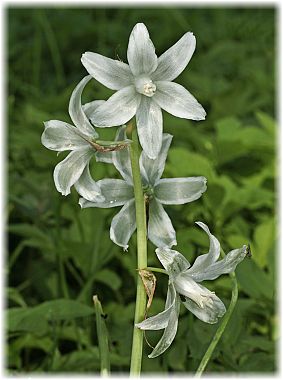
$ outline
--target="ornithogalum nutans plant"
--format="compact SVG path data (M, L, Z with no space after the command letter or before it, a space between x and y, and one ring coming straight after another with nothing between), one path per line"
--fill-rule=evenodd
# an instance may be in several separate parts
M196 121L205 120L206 112L193 96L180 84L173 82L186 67L194 52L196 45L196 37L189 31L181 39L158 58L155 49L145 25L139 22L131 32L127 53L128 64L105 57L97 53L86 52L82 56L82 63L90 75L83 78L72 93L69 106L69 114L75 126L56 120L46 121L42 139L42 144L53 151L71 151L67 157L55 167L54 174L55 187L64 195L69 194L73 185L80 196L79 203L82 208L108 208L122 206L121 210L113 218L110 228L110 237L115 244L127 250L132 234L137 230L137 268L132 269L162 272L168 275L168 291L163 312L145 319L146 301L146 292L142 279L137 277L137 292L133 331L132 353L130 371L132 375L140 375L143 350L144 330L153 330L164 329L163 335L149 357L153 358L161 354L171 345L177 331L179 310L181 303L198 318L207 323L215 323L226 313L226 307L213 291L200 284L203 280L212 280L225 273L233 273L236 267L248 253L248 249L245 245L230 252L219 261L220 244L203 222L196 223L209 235L210 245L209 253L197 257L192 267L182 254L171 249L177 242L174 221L170 219L163 206L172 205L181 205L198 200L207 189L207 179L202 175L186 178L161 178L164 170L167 156L173 136L163 132L162 109L175 116ZM84 87L93 78L109 88L117 91L107 101L95 100L85 105L81 105L81 97ZM121 179L105 178L96 181L92 178L89 168L89 164L92 157L105 164L113 164L121 175ZM156 255L164 268L147 268L147 239L156 246ZM95 128L118 127L112 141L100 140ZM101 363L107 363L107 368L102 368L102 373L109 372L109 358L107 344L104 339L99 339ZM97 318L98 331L105 331L105 323ZM97 310L102 310L99 302L95 297ZM220 325L221 335L225 327Z

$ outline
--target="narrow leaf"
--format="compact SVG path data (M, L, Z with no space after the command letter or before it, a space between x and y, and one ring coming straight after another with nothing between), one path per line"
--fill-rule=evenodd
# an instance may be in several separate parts
M96 295L94 295L93 298L96 316L96 324L98 340L100 359L101 369L100 369L102 378L103 377L107 377L110 373L110 357L108 339L108 333L104 318L105 318L101 304Z

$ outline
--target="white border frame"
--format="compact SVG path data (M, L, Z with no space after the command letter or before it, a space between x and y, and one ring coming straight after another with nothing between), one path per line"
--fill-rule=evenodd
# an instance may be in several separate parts
M276 7L278 11L277 28L277 74L278 82L277 105L277 119L281 128L282 126L282 73L280 69L282 68L282 43L283 27L282 20L283 5L279 0L275 1L262 0L251 0L247 1L243 0L200 0L196 1L182 0L177 1L157 0L153 1L147 0L134 2L130 0L112 0L98 1L84 0L80 1L72 0L47 0L43 1L33 0L26 1L17 0L11 1L2 0L0 4L1 17L0 28L0 49L1 55L0 74L1 87L0 100L0 111L2 119L0 130L1 157L0 194L0 246L2 249L1 261L0 265L1 269L0 304L1 309L0 328L0 379L17 379L21 378L30 379L68 379L66 378L79 379L98 378L101 376L87 375L42 375L19 375L13 376L7 375L4 371L4 341L5 337L4 328L4 315L3 311L5 304L3 296L5 283L5 273L4 269L6 245L5 232L5 219L6 215L5 211L6 181L6 159L7 155L6 146L6 134L5 130L6 122L6 75L7 71L6 66L6 55L5 45L6 37L5 33L6 29L6 22L5 18L6 8L11 6L20 7L55 7L66 6L83 8L88 6L99 7L123 6L132 7L144 6L148 7L153 6L158 6L162 7L170 5L174 6L203 7L221 6L230 7L253 7L257 6L264 7L272 6ZM278 272L278 282L279 288L277 296L278 306L280 314L280 320L282 323L282 303L280 299L282 292L282 267L283 259L281 258L282 246L281 234L282 228L281 222L283 213L283 209L281 197L282 193L282 181L283 175L282 163L283 155L282 151L283 133L279 127L277 147L278 155L278 172L279 178L277 184L277 190L280 198L278 202L279 209L278 246L277 250L279 254L277 258L280 269ZM282 339L280 339L278 350L278 371L272 376L246 375L242 374L227 376L227 374L220 376L202 376L206 378L223 379L229 377L254 378L272 379L277 378L281 378L282 372ZM142 376L148 378L163 378L160 376L152 375ZM180 376L173 376L177 378L189 378L188 374ZM114 378L127 378L129 375L121 376L111 376Z

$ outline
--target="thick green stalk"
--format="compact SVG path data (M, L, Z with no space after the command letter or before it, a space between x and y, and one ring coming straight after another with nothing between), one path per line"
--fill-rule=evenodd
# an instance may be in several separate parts
M142 186L139 163L139 146L136 128L132 120L127 129L132 132L132 142L130 146L130 152L134 189L136 213L137 237L137 269L143 269L147 267L147 234L145 201ZM132 349L130 373L131 376L139 376L141 371L141 367L143 351L143 331L135 327L134 326L133 334ZM138 323L143 320L146 307L146 293L141 279L138 275L137 282L136 305L134 323Z
M238 297L238 287L235 272L231 272L230 276L232 280L232 294L230 304L227 311L222 320L220 325L217 330L207 350L203 357L199 366L196 372L195 377L200 377L205 369L212 355L214 350L220 339L229 321L235 307Z

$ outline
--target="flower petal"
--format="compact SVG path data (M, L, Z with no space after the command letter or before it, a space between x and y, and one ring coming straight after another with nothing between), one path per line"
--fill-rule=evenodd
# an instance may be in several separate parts
M133 183L132 176L132 172L130 156L129 148L127 145L127 147L121 150L113 152L113 163L116 168L128 184L132 185ZM115 141L122 141L127 139L126 130L127 126L121 126L123 127L119 128L116 134Z
M104 179L97 182L105 199L104 203L106 208L119 206L123 205L134 197L134 192L133 187L123 180L119 179Z
M85 103L82 107L83 111L87 117L89 120L91 115L99 106L100 106L105 103L105 100L96 100L88 103Z
M57 120L51 120L44 123L45 129L41 137L41 141L43 145L47 148L51 150L59 151L74 150L91 146L89 144L86 140L88 137L80 133L78 129L71 125L67 123Z
M206 190L207 187L206 184L207 181L205 177L189 177L187 178L180 178L160 179L157 183L154 188L154 193L156 198L163 204L169 205L173 205L184 204L199 199Z
M55 185L58 191L64 195L69 195L71 186L79 179L94 153L94 150L91 148L85 148L83 149L75 150L71 152L68 156L55 167L54 172L54 179Z
M198 318L204 322L208 323L213 324L218 322L218 318L222 317L225 314L226 310L225 306L221 300L213 293L210 292L209 299L210 301L203 304L203 307L198 306L195 302L190 299L186 297L186 301L182 304ZM200 285L199 286L203 289L204 293L207 289Z
M152 79L155 81L171 81L175 79L185 68L188 64L194 52L196 44L195 36L191 32L187 32L182 38L158 58L158 65L156 70L152 75Z
M172 250L168 248L157 248L155 251L158 258L161 263L170 276L173 278L179 274L180 273L188 269L189 269L190 265L189 261L180 253L178 251Z
M201 286L193 280L193 279L188 273L188 271L186 271L179 273L174 279L174 284L177 292L182 295L189 298L201 307L203 307L204 303L208 302L210 299L212 294L214 294L204 287L204 291Z
M69 104L69 113L72 120L74 124L81 132L91 137L98 137L98 135L88 120L86 115L83 110L81 102L81 96L85 86L93 78L89 75L81 80L72 93Z
M176 239L176 234L170 219L168 215L165 211L163 207L157 200L153 198L149 204L149 210L148 233L148 238L154 244L158 247L170 247L177 244Z
M180 308L180 298L181 297L177 296L173 307L170 316L167 327L166 327L162 336L158 343L155 347L154 349L148 357L150 358L154 358L160 355L170 346L174 339L176 335L178 326L178 320Z
M162 134L162 144L161 149L156 159L151 159L142 151L139 162L140 166L141 174L145 181L153 186L160 178L164 170L166 160L168 152L173 136L169 134Z
M133 199L126 203L119 212L112 220L110 231L110 237L113 242L119 246L123 247L124 251L128 249L128 242L136 228L136 219L135 204L135 200Z
M191 277L197 282L200 282L206 280L213 280L217 278L221 275L230 273L234 271L239 263L246 257L247 253L247 246L245 245L239 249L235 249L229 252L225 257L225 258L212 264L208 267L203 270L199 270L197 271L195 270L190 273Z
M165 306L165 310L161 312L154 316L150 317L146 319L140 323L135 324L136 327L139 328L143 330L158 330L166 328L168 324L173 307L174 308L176 300L176 296L177 296L174 286L171 284L169 284L167 294L166 302Z
M89 207L110 208L120 206L125 204L129 200L131 200L134 196L133 187L131 186L123 180L119 179L103 179L96 182L99 187L102 195L105 199L103 202L96 203L92 206L84 206Z
M82 174L79 179L74 185L78 193L84 198L89 201L96 202L101 202L105 200L104 196L102 196L100 188L96 182L92 178L89 170L89 166L86 166Z
M220 253L220 244L216 237L210 233L208 226L201 222L196 222L196 224L202 228L208 235L210 241L210 245L209 252L200 256L197 257L194 263L188 272L191 276L194 273L204 272L209 266L218 260Z
M127 55L129 65L134 76L137 76L141 74L149 74L153 72L157 67L157 57L155 53L155 48L149 36L148 31L146 27L143 23L136 24L131 33L128 46Z
M137 93L133 86L128 86L118 91L113 95L103 104L95 110L90 119L93 124L99 127L118 126L124 124L130 120L135 114L140 102L141 95Z
M136 116L137 124L137 129L141 146L146 154L150 159L156 159L160 151L162 143L162 132L163 128L162 119L162 114L161 109L152 99L145 96L142 96L140 104L137 110Z
M189 91L179 84L172 82L160 81L155 83L157 89L153 99L160 107L169 113L175 116L182 118L194 120L205 120L206 112L200 104Z
M111 208L121 206L134 198L134 194L133 187L123 180L119 179L104 179L96 182L96 184L99 188L103 197L104 197L104 201L89 201L88 199L80 198L79 203L82 208L87 208L91 207L100 208ZM91 191L91 189L88 190Z
M130 85L133 81L133 76L129 67L129 65L117 60L110 59L99 54L91 52L87 52L82 55L81 61L84 66L91 76L104 85L109 88L113 90L118 90Z

